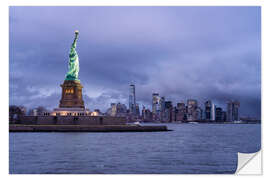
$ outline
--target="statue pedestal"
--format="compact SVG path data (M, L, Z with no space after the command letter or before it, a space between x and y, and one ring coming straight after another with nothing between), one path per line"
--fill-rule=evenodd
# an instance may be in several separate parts
M65 80L63 84L61 85L62 89L62 97L60 101L59 107L62 108L81 108L85 109L84 102L82 98L82 90L83 86L81 85L80 81L72 80Z

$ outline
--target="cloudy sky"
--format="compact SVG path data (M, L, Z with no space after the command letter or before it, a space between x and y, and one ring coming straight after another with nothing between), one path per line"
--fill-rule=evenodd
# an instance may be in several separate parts
M240 114L260 117L261 109L261 20L259 7L10 7L9 11L10 15L9 72L10 83L9 88L9 98L10 104L23 105L29 108L41 105L51 109L58 106L61 94L61 87L68 69L68 52L74 37L74 30L79 30L79 36L77 47L80 63L79 79L84 87L83 90L85 105L91 110L98 108L104 111L109 107L111 102L120 102L128 105L128 92L130 83L134 83L136 87L136 97L139 104L151 108L151 96L153 92L157 92L175 104L188 99L197 99L201 105L209 99L219 106L226 108L226 100L235 99L240 101Z

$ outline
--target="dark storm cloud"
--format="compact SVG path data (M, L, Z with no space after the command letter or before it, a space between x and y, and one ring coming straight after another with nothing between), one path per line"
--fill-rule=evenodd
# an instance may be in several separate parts
M79 76L84 87L83 91L85 103L91 110L98 108L104 110L108 108L111 102L119 101L127 104L128 92L128 86L131 82L136 84L136 96L139 103L150 106L152 93L157 92L174 102L185 101L189 98L198 99L201 103L210 98L218 105L225 107L226 100L235 99L241 101L241 115L260 116L261 89L260 24L260 7L254 7L10 7L10 103L31 106L45 105L51 108L57 106L60 98L60 85L63 81L67 71L68 53L76 28L80 31L77 49L80 60L80 71Z

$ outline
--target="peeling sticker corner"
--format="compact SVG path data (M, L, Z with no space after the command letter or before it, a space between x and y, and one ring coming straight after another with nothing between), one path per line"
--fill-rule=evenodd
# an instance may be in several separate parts
M235 173L235 174L240 175L260 175L262 174L261 155L261 149L260 151L253 153L239 153L238 151L238 160L237 169Z

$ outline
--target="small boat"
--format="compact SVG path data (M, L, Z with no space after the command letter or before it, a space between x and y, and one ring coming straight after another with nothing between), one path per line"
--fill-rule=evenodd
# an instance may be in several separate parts
M197 122L189 122L189 124L200 124Z
M141 126L140 122L137 121L137 122L132 123L135 125Z
M239 124L243 122L241 121L234 121L235 124Z

